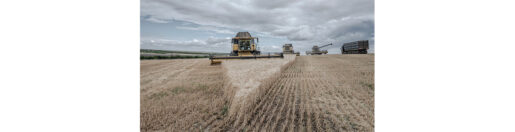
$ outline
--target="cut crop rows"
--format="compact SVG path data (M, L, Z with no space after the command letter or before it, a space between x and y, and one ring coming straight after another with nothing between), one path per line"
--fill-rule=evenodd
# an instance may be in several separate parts
M298 57L293 64L281 73L280 77L265 93L252 109L250 113L246 113L249 121L243 123L233 124L237 129L255 131L374 131L374 86L373 56L365 55L329 55L327 56L304 56Z

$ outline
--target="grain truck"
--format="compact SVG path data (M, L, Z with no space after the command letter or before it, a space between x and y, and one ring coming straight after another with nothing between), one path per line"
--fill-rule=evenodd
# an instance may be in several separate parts
M367 50L369 49L369 41L367 40L359 40L361 41L357 41L346 43L345 42L341 48L342 55L343 54L367 54Z

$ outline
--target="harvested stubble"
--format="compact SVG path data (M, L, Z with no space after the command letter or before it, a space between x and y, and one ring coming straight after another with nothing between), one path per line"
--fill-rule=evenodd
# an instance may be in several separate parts
M270 87L280 75L280 73L292 63L296 56L294 55L285 55L283 59L273 58L274 59L242 60L234 60L224 61L222 64L226 71L227 79L230 85L227 89L231 89L234 94L234 96L231 102L229 113L229 116L225 120L225 125L223 129L237 128L235 122L244 122L250 120L244 116L248 111L249 113L250 108L259 97L258 97L264 91L260 90L266 87ZM233 124L235 125L228 125Z
M374 131L374 55L325 55L323 56L305 56L297 57L293 64L285 69L270 87L260 87L254 95L249 95L249 97L257 97L256 101L249 101L245 111L240 113L239 118L225 124L225 130L233 131L237 130L256 131Z
M140 109L141 131L187 131L204 130L214 128L218 128L222 119L227 112L229 98L225 98L230 95L224 95L223 87L225 78L223 69L220 67L209 66L209 60L205 59L186 59L182 60L141 60L140 84L141 88L140 100L141 105Z
M191 131L195 130L222 131L328 131L374 131L374 55L325 55L323 56L301 56L292 61L256 60L223 61L222 66L209 66L209 61L204 59L178 60L142 61L141 66L141 131L174 131ZM202 88L197 88L191 83L205 83L209 92L203 92ZM175 86L183 86L177 90Z
M283 59L276 59L229 60L223 62L221 66L209 66L209 60L205 59L165 60L149 60L141 61L141 71L140 75L141 79L141 131L147 131L166 130L164 131L206 130L217 131L223 128L237 116L239 111L243 109L246 101L248 94L253 92L260 86L270 86L270 77L277 77L283 67L293 60L295 56L287 56Z

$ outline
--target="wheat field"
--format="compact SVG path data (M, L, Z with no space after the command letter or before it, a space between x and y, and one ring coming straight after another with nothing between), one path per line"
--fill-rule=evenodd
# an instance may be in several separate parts
M177 60L141 60L140 85L141 85L140 104L140 126L142 131L154 131L158 130L165 131L179 131L199 129L205 129L205 126L216 126L219 121L226 113L223 112L224 107L228 109L227 99L222 88L224 84L224 72L221 67L213 67L209 66L209 61L205 59L181 59Z
M285 131L374 131L374 55L324 55L322 56L300 56L277 60L255 60L229 61L217 66L210 66L208 59L166 60L141 61L141 131Z

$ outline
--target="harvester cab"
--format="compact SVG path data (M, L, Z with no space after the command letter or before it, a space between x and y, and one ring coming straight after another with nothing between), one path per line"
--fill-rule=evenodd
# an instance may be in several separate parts
M238 32L236 36L232 38L232 51L230 55L233 56L250 56L259 55L261 51L257 50L257 43L254 42L255 38L259 43L259 39L256 37L252 37L249 32Z

